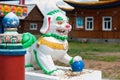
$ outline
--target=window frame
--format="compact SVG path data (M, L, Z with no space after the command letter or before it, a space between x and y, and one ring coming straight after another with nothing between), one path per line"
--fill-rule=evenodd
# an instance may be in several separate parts
M94 17L89 17L85 17L85 30L89 31L93 31L94 29ZM91 29L90 26L89 27L89 28L87 28L88 24L87 23L89 22L89 24L90 25L90 23L92 23L92 27ZM92 21L88 21L88 19L89 18L93 19L92 20Z
M32 30L37 30L38 27L37 23L30 23L30 25L29 29ZM34 27L31 27L32 26ZM35 28L35 26L36 26L36 27Z
M112 29L112 17L110 16L103 16L102 19L102 30L105 31L111 31ZM108 26L108 24L109 22L104 20L106 19L104 18L110 18L110 28L107 26L107 28L105 28L105 23L106 21Z

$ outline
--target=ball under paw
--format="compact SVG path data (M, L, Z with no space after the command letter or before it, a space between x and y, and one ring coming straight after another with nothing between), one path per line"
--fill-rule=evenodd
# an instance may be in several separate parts
M72 71L75 72L79 72L83 70L84 68L84 63L81 59L81 61L76 61L72 64L71 65Z

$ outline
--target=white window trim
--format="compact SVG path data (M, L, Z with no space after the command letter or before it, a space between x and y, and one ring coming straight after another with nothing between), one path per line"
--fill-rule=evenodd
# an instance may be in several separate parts
M94 27L94 17L85 17L85 30L93 31ZM90 29L87 28L87 20L88 18L92 18L92 28Z
M103 16L102 19L102 30L105 31L111 31L112 29L112 17L110 16ZM105 20L104 19L106 18L110 18L110 29L105 29L104 24L105 26L104 22L105 24Z
M38 26L37 25L37 23L30 23L30 25L29 29L32 30L37 30L37 29ZM31 28L31 25L36 25L37 27L36 26L36 28Z

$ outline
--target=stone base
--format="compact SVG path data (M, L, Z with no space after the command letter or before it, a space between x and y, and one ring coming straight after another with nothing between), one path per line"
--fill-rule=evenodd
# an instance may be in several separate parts
M26 71L25 74L25 80L102 80L102 72L97 70L89 70L85 69L81 72L72 72L69 67L58 67L58 69L61 69L65 71L65 75L57 76L53 76L44 74L41 70L36 70Z

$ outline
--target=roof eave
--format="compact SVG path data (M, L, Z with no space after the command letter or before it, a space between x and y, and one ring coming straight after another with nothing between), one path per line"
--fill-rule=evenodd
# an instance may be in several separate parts
M109 0L103 1L98 1L86 2L79 2L72 0L64 0L65 2L78 5L91 6L96 6L109 4L113 3L120 2L119 0L111 0L107 1Z
M74 10L74 7L69 8L61 6L58 6L59 8L66 11L70 11Z
M116 0L112 1L114 0L109 1L105 1L99 2L101 1L97 2L92 2L94 3L89 2L91 3L81 2L77 3L79 2L75 3L77 2L73 3L75 2L70 2L70 0L65 0L66 2L72 6L74 6L76 9L76 7L81 8L89 8L93 9L106 8L118 6L120 6L120 1Z

